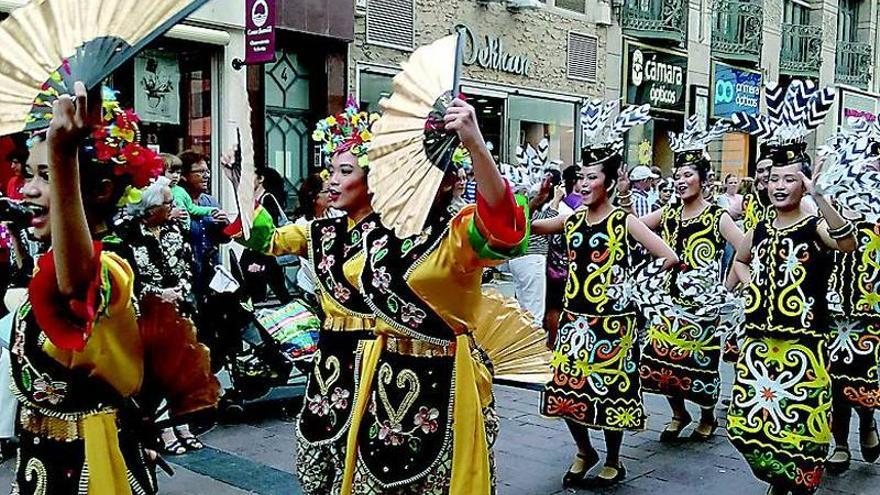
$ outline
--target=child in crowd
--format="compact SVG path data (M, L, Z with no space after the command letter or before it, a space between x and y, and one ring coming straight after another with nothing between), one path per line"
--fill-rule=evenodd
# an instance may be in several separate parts
M183 218L188 220L190 216L198 218L212 215L218 208L196 205L184 188L179 185L182 172L183 164L180 158L172 154L164 153L161 154L164 164L164 176L170 180L170 186L176 210L172 215L173 218ZM189 221L183 222L188 225Z

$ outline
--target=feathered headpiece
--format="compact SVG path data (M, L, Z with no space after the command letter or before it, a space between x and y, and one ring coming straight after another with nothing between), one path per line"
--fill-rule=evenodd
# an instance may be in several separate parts
M83 154L94 162L104 165L112 166L114 174L118 176L128 175L131 179L131 184L120 199L119 206L140 200L140 189L148 186L152 180L163 173L163 161L159 155L151 149L140 144L141 138L139 127L140 119L132 109L123 109L117 99L117 92L105 87L102 91L102 124L92 132L88 144L83 147Z
M357 103L353 98L349 98L345 109L342 113L328 117L319 121L312 135L314 141L323 143L322 152L328 158L343 152L348 151L358 157L358 164L362 167L366 167L370 164L367 155L369 144L372 140L371 126L379 118L379 114L373 113L361 112Z
M619 100L605 102L600 99L593 99L581 109L581 123L583 135L583 145L584 165L602 162L615 155L620 155L623 149L623 135L629 130L650 120L650 106L646 104L639 106L631 106L618 113L619 105Z
M788 164L809 162L809 158L806 154L806 137L822 123L834 103L835 92L833 88L819 89L815 83L809 80L793 80L786 89L775 83L768 83L765 88L766 114L752 115L742 112L734 113L731 118L731 129L750 134L766 141L766 158L770 158L777 164Z
M880 157L880 121L876 120L872 123L864 120L850 120L847 128L842 128L828 140L828 145L823 147L825 154L825 165L821 174L816 181L816 187L819 192L832 198L847 210L854 212L874 223L880 222L880 204L877 200L880 195L880 172L877 168L877 161Z
M704 159L706 148L709 142L719 138L729 131L730 126L728 122L721 120L715 123L712 127L701 131L699 128L699 116L693 115L685 121L684 131L680 134L669 131L670 147L675 154L675 166L681 166L695 163Z

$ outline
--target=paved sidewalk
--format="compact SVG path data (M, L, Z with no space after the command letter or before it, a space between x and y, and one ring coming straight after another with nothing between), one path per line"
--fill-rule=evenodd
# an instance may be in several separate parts
M295 443L292 424L280 419L278 411L268 410L244 424L219 426L201 437L209 447L203 451L171 459L177 472L174 478L163 477L160 481L163 494L237 495L251 493L269 495L296 495L301 493L295 478L293 466ZM668 418L665 401L662 397L647 395L646 401L650 415L647 431L626 436L622 453L629 472L627 481L609 493L624 495L678 495L689 494L736 495L762 495L765 488L754 480L746 464L728 442L721 427L717 437L704 444L688 443L671 446L660 444L657 439ZM576 452L563 422L537 416L538 393L499 385L496 393L502 429L496 448L498 460L499 495L552 495L588 493L562 490L560 479ZM855 452L852 470L838 478L826 476L820 494L880 494L880 464L868 465L858 461L859 454ZM0 494L8 486L14 463L10 461L0 466ZM593 435L597 446L603 445L598 433ZM729 381L731 372L727 367L723 372ZM854 431L851 445L859 445Z

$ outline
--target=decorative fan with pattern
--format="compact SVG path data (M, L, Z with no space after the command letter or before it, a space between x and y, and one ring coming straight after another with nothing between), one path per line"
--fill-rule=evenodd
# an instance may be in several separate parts
M382 223L403 239L421 232L440 185L448 169L454 166L453 156L460 143L457 134L446 132L443 120L448 107L457 92L461 53L461 34L448 36L416 50L402 66L403 71L394 78L392 96L379 101L381 116L373 125L373 140L368 154L370 165L368 180L373 209L380 214Z
M535 324L531 315L520 308L516 301L505 298L495 291L484 291L481 304L477 311L478 319L474 333L474 337L479 347L488 354L492 362L495 380L528 385L542 385L552 378L550 363L553 354L548 350L545 331Z
M61 94L72 94L74 81L82 81L90 90L147 45L204 4L209 0L132 0L33 0L26 5L12 12L11 16L0 24L0 127L0 136L47 127L51 118L53 101Z

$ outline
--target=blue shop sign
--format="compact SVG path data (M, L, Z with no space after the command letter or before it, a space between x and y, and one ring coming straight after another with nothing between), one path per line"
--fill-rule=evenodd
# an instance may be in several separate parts
M713 62L712 118L726 118L737 112L744 112L752 115L759 113L762 84L762 74L757 71L739 68L717 62Z

